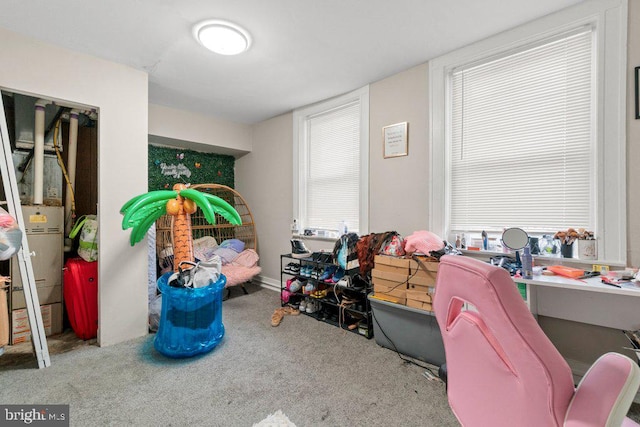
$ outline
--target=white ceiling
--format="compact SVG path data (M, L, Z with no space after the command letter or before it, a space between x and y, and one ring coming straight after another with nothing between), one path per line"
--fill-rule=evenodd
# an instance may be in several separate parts
M1 0L0 27L50 42L67 48L131 66L149 73L149 102L244 123L254 123L309 104L347 92L424 62L449 51L576 3L581 0L265 0L63 0ZM220 56L207 51L192 38L191 28L199 21L212 18L226 19L245 27L254 38L250 51L238 56Z

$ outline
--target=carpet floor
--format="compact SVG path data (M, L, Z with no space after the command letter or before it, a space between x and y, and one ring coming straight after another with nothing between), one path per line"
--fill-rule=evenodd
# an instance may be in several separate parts
M38 370L34 359L0 365L0 402L4 404L69 404L71 426L131 425L140 426L180 426L184 425L221 426L250 426L281 409L296 426L454 426L459 425L448 406L443 383L427 380L422 374L425 369L402 361L395 352L378 346L376 342L302 315L285 317L278 327L271 327L271 314L278 305L278 293L248 285L249 296L237 291L223 304L223 320L227 335L211 353L190 359L174 360L159 355L153 347L153 335L102 348L84 344L62 346L74 350L51 355L51 367Z

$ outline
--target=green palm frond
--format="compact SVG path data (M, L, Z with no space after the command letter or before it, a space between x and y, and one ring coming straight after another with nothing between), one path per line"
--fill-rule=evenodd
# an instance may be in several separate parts
M164 202L177 196L177 192L172 190L160 190L146 193L135 197L130 200L121 208L121 212L124 216L122 223L123 230L134 226L141 221L148 215L155 215L156 202ZM132 217L136 217L136 221L132 222ZM151 208L151 212L147 210Z
M192 189L185 189L180 192L180 195L186 198L193 200L203 212L207 221L211 224L215 224L215 213L219 214L232 224L237 225L241 225L242 221L238 212L229 203L218 197L207 193Z
M139 209L132 214L129 220L126 224L123 224L123 229L135 227L146 219L148 216L155 215L157 211L161 211L163 215L166 211L167 200L159 200L157 201L145 206L144 209Z
M123 205L120 212L123 216L122 225L123 230L131 228L130 242L132 246L142 240L153 223L160 217L166 213L166 202L177 197L178 192L173 190L160 190L143 194L132 198ZM194 201L203 212L207 221L212 224L216 222L215 215L219 214L232 224L241 226L242 220L235 208L219 197L192 189L182 189L179 193L182 197Z
M141 222L134 226L131 232L130 241L131 247L142 240L151 226L153 225L156 220L166 213L166 209L158 209L142 220Z
M151 192L136 196L124 204L120 211L123 215L122 228L124 230L132 228L130 239L131 246L142 240L151 226L158 218L166 213L166 205L167 201L176 197L178 192L171 190L160 190Z

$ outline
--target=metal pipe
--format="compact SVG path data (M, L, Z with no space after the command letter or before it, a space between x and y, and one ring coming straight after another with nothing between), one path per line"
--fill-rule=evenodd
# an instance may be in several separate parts
M42 100L37 100L35 107L34 154L34 171L33 194L33 205L39 205L43 204L43 192L44 170L44 145L45 111L45 106L50 101Z
M68 236L71 231L72 223L71 213L73 205L73 193L75 190L75 182L76 168L77 148L78 124L79 111L74 109L70 111L69 132L69 141L67 155L67 167L66 165L70 188L67 188L65 200L65 235Z

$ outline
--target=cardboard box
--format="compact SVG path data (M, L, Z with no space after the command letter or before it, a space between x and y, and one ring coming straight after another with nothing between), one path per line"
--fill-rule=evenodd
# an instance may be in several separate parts
M380 271L384 271L396 274L403 275L409 275L410 271L410 259L395 257L384 255L376 255L374 259L374 268Z
M373 278L374 291L376 294L381 293L392 296L400 298L406 298L406 284L399 284L399 283L377 278Z
M434 287L437 279L437 273L439 266L439 262L429 261L425 258L419 257L424 267L423 269L417 261L411 259L411 265L410 269L411 273L411 277L409 281L410 285L429 286Z
M422 285L413 283L409 283L407 287L407 289L433 294L435 292L435 288L434 286Z
M62 332L62 303L54 303L56 304L40 305L44 330L46 336L57 334ZM26 308L16 310L12 310L11 344L16 344L31 340L31 332L29 326L29 322Z
M393 281L379 278L377 277L373 277L371 282L375 285L378 285L382 287L394 288L395 289L405 289L405 291L408 287L408 283L406 281L400 282Z
M405 304L409 307L428 311L433 311L431 302L429 303L421 301L409 299L407 299L407 303Z
M378 300L396 304L401 305L406 305L406 298L403 298L397 297L383 293L376 292L372 297Z
M405 268L409 270L412 260L408 258L404 258L396 257L385 255L376 255L374 259L375 267L376 269L380 265L385 265L392 266L398 268Z
M375 267L371 272L373 278L377 278L386 280L394 282L401 283L407 282L408 276L408 269L406 274L399 274L391 272L385 271L380 270Z
M409 274L409 268L407 267L396 267L391 265L385 264L375 264L374 268L378 270L379 271L383 271L393 273L395 274L408 276Z
M425 276L421 275L411 276L409 279L408 283L411 284L417 285L434 287L436 283L436 276L435 274L432 276Z
M432 303L432 296L429 292L425 292L417 290L406 290L405 293L407 299L410 299L419 301L427 303Z
M428 261L426 257L418 257L426 269L427 271L420 267L417 261L412 259L410 263L411 274L417 273L416 274L431 272L437 273L439 266L439 262L432 261Z
M430 271L426 271L421 269L417 270L412 271L411 275L417 277L425 277L432 278L435 280L437 277L437 272Z
M4 288L0 287L0 349L8 344L9 344L9 325L8 310L7 293Z

